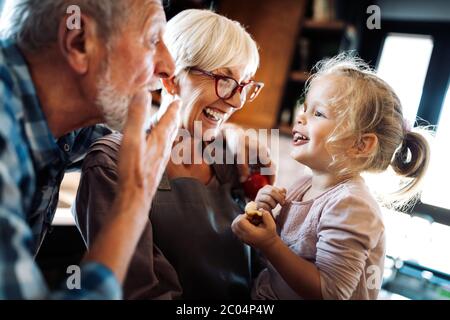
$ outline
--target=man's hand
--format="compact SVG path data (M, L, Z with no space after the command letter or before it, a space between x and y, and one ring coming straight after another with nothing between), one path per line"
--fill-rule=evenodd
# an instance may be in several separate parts
M262 217L262 222L257 226L253 225L247 218L245 214L239 215L233 222L231 227L233 231L240 240L247 244L264 252L269 249L272 245L276 243L279 237L276 231L276 225L274 220L271 214L264 210Z
M128 207L132 204L135 204L136 214L147 215L150 209L152 199L155 193L170 157L173 142L177 134L180 122L179 110L181 105L179 100L173 101L159 121L152 129L150 134L146 134L145 121L149 116L149 109L151 105L151 95L147 92L140 92L133 100L129 108L128 117L123 133L124 133L120 151L118 168L119 184L118 196L115 207L119 208Z
M258 209L263 209L269 211L273 210L278 204L283 205L286 199L286 188L279 188L271 185L267 185L260 189L254 201L257 203Z
M155 193L170 156L172 145L177 133L180 121L179 111L181 104L178 100L172 103L148 136L146 134L145 121L149 114L149 109L151 102L150 92L140 92L133 100L129 108L128 117L124 130L124 134L119 155L118 172L119 177L117 195L112 206L113 213L110 220L101 230L85 258L88 261L93 261L103 264L114 272L119 282L123 282L128 268L129 263L144 229L148 222L148 217L152 199Z

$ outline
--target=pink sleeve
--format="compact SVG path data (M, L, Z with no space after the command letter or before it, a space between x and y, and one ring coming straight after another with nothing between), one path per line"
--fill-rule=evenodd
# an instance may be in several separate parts
M378 209L373 207L373 203L361 196L353 195L345 195L325 207L319 222L317 234L318 238L316 258L316 265L320 272L322 295L324 299L349 299L355 290L364 271L369 252L376 246L384 229L381 217L378 213Z

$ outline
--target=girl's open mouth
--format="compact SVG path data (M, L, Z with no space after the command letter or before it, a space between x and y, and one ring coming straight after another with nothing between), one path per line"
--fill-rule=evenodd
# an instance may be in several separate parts
M309 138L303 135L298 132L294 132L293 139L293 144L296 146L302 145L308 143L309 139Z

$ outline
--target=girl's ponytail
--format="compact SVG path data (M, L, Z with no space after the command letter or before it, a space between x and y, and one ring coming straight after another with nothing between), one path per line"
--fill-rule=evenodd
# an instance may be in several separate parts
M430 160L430 146L425 136L427 132L421 133L420 131L424 129L415 128L414 131L406 131L402 144L395 152L391 165L394 171L401 176L407 178L405 184L396 192L396 196L402 198L414 195L418 190L418 188L422 182Z

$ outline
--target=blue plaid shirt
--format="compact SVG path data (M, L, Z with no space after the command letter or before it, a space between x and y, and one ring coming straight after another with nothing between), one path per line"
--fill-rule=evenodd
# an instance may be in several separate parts
M63 289L59 292L49 292L42 275L34 259L41 243L53 219L57 204L60 184L65 172L78 167L91 143L100 136L110 133L109 129L100 125L72 132L59 139L55 139L49 129L43 113L26 63L22 54L12 40L0 40L0 299L119 299L122 294L119 284L111 271L104 266L96 263L87 263L81 266L81 289Z

